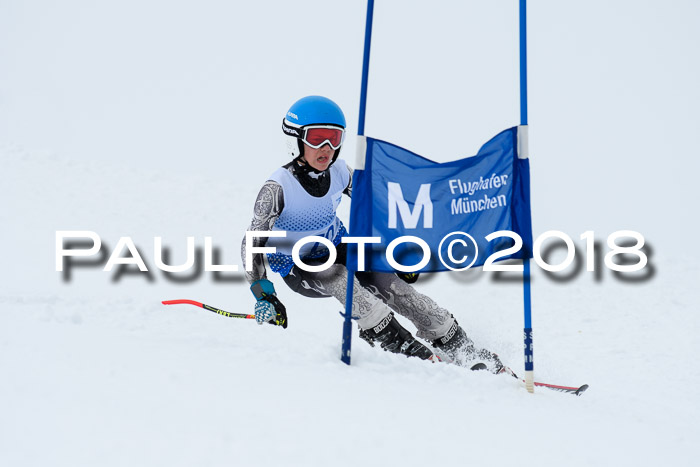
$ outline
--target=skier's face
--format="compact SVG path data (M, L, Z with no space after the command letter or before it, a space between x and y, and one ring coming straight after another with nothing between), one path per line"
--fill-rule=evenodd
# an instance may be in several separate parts
M328 168L332 161L335 150L332 149L328 143L319 148L315 149L305 144L304 151L304 158L309 165L315 170L320 172L324 171Z

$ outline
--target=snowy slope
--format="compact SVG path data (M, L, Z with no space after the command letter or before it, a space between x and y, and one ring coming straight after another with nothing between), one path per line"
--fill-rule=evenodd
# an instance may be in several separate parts
M0 157L3 178L0 189L4 269L0 286L0 465L108 465L363 466L412 465L693 465L698 434L699 269L690 234L699 224L690 213L700 192L690 177L699 169L698 154L690 141L697 131L700 71L695 57L697 4L679 1L663 6L650 2L591 3L585 12L558 2L530 2L530 59L533 216L535 235L554 228L568 233L583 253L582 232L594 229L599 241L615 230L638 229L652 246L648 279L626 282L606 270L598 276L581 270L562 282L534 269L533 294L536 378L548 383L592 385L582 398L541 390L530 396L514 379L396 357L371 348L354 335L353 366L340 363L341 307L331 299L310 300L291 294L279 278L272 278L291 316L288 330L225 318L191 306L161 306L161 299L191 298L231 311L252 312L253 300L241 273L227 273L218 282L211 272L179 281L154 268L153 237L162 236L176 264L185 260L185 238L193 235L199 248L210 235L226 263L240 264L239 247L259 184L283 161L279 119L290 103L303 94L324 93L340 101L355 132L365 5L315 2L262 4L127 2L101 5L75 0L57 7L46 1L4 2L0 9ZM441 161L471 154L495 133L518 122L514 9L502 2L492 6L447 1L430 8L419 2L378 1L377 6L367 132ZM422 277L416 286L453 312L476 342L495 351L517 371L522 367L522 291L519 283L472 271ZM124 235L132 238L152 272L117 276L96 266L74 268L69 282L55 270L55 231L90 230L99 233L108 255ZM295 43L318 46L300 62L311 72L303 79L287 71L301 66L298 57L279 45ZM355 142L349 138L342 155L352 166ZM474 43L487 44L500 54L498 60ZM347 220L347 200L340 213Z
M152 284L136 274L110 285L110 274L97 269L76 269L71 283L66 285L31 261L37 278L32 287L3 287L0 345L3 456L9 465L40 465L49 460L58 465L190 464L279 465L382 465L399 457L410 465L459 459L492 466L518 461L529 451L533 463L587 465L622 459L645 462L688 462L697 425L696 390L700 375L691 357L697 349L697 293L680 285L697 276L697 267L656 263L657 277L641 286L622 283L605 276L599 284L584 276L562 286L538 273L534 279L537 379L562 384L591 384L591 389L581 398L540 390L532 397L511 378L472 373L456 367L410 361L373 350L356 337L352 368L338 361L341 326L340 307L331 300L306 300L288 293L279 279L275 281L290 312L290 327L287 331L246 321L230 320L191 306L162 307L160 299L195 298L232 311L249 311L253 302L243 281L216 285L207 277L189 285L172 285L155 272ZM521 285L495 282L483 272L475 271L461 275L425 277L418 286L453 311L478 342L496 351L517 369L521 360ZM185 231L178 216L139 206L138 199L149 199L147 206L158 205L162 187L180 184L182 180L142 173L121 173L114 167L115 179L104 179L81 204L81 213L102 212L102 198L124 208L119 222L132 227L134 238L146 239L159 232ZM90 177L90 166L47 159L41 164L16 152L2 152L14 180L34 178L47 190L23 231L47 239L45 263L51 264L52 228L71 216L70 199ZM205 228L206 214L183 206L193 235L217 234ZM183 184L177 199L206 202L196 184ZM216 200L234 196L222 180L211 189ZM108 221L96 227L105 241L119 229ZM247 207L236 207L230 215L245 224ZM9 190L22 196L32 196L19 182ZM237 238L223 243L225 250L237 251ZM63 198L52 196L64 183ZM21 215L10 206L9 220ZM131 180L120 185L109 183L119 178ZM56 182L54 173L70 174Z

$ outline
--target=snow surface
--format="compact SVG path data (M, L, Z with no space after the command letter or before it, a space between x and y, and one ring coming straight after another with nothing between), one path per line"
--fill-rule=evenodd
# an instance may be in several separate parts
M245 466L530 465L695 465L698 425L700 273L696 248L699 153L694 141L700 126L700 67L697 57L699 4L690 1L656 2L529 2L529 67L534 235L555 228L573 237L583 262L582 232L593 229L604 250L607 234L628 228L643 233L651 249L650 264L638 282L624 281L606 269L597 274L571 268L553 278L534 268L533 290L536 380L567 385L591 384L581 398L540 389L530 396L514 379L398 357L370 348L354 335L353 366L340 363L341 307L331 299L311 300L292 294L277 276L272 278L291 318L288 330L222 317L188 305L163 307L160 300L189 297L229 311L252 312L254 301L240 273L166 275L154 267L153 238L161 235L175 265L185 260L185 237L194 236L199 249L210 235L226 263L240 264L239 247L259 185L284 160L279 120L292 101L306 94L326 94L344 107L352 135L356 130L365 7L364 2L169 2L152 0L111 2L6 0L0 6L0 140L3 264L0 286L0 466L224 465ZM378 0L376 7L366 133L441 161L472 154L496 132L518 123L517 2L406 2ZM417 287L454 313L476 342L499 353L517 372L522 366L522 289L519 281L471 271L420 277ZM109 255L121 236L131 236L152 272L118 275L94 266L73 268L70 280L55 270L55 231L86 230L98 232ZM342 154L352 166L355 142L349 137ZM347 220L348 201L341 206L341 217Z

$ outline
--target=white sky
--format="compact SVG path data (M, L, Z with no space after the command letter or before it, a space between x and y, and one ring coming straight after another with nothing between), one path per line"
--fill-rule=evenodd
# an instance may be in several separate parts
M254 2L125 0L120 2L5 0L0 5L0 142L32 153L174 174L197 174L236 186L247 194L284 159L279 123L290 104L305 94L323 94L335 99L345 110L351 135L356 132L366 3L360 2L296 1ZM700 166L695 136L700 128L700 66L698 58L700 3L692 1L630 1L529 1L529 110L535 230L560 229L575 236L586 230L639 229L651 242L669 239L669 249L678 246L670 226L687 231L699 225L689 211L698 194L693 178ZM517 1L440 1L376 1L366 132L439 161L470 155L498 131L519 123L518 81ZM353 164L354 139L350 136L342 155Z

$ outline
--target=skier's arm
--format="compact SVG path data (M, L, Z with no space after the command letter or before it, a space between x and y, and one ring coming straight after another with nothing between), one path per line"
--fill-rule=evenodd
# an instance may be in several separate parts
M276 182L268 180L263 186L259 192L255 202L254 211L254 215L250 225L247 231L267 231L271 230L279 216L283 208L284 200L282 187ZM252 268L249 272L246 262L246 240L244 235L241 247L241 254L242 262L245 266L245 272L247 280L251 284L257 280L266 279L266 270L264 260L264 255L261 253L255 253L252 257ZM253 239L253 246L258 247L263 247L267 242L267 237L257 237Z
M256 321L260 324L266 322L287 328L287 318L286 309L277 297L272 282L266 279L266 272L263 254L255 253L252 257L251 271L245 270L246 277L251 286L251 290L257 301L255 308ZM284 200L282 188L278 183L268 180L261 189L255 201L254 215L248 230L253 231L268 231L272 229L283 208ZM252 246L263 247L267 242L267 237L254 237ZM241 248L242 263L246 265L246 237L244 236Z

